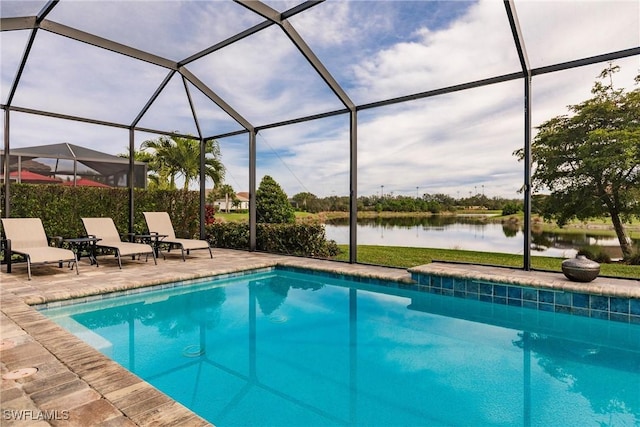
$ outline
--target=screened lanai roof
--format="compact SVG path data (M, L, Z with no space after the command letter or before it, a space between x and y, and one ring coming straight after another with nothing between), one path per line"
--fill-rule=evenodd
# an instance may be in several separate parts
M468 192L521 198L528 171L511 153L527 144L536 125L589 97L592 83L611 60L621 68L615 79L616 86L630 88L640 67L640 4L637 0L311 1L71 1L0 1L1 99L5 125L2 132L6 149L48 144L62 140L114 155L139 148L143 141L165 133L219 139L228 179L237 191L255 192L255 180L270 173L289 195L308 191L319 196L445 193L460 197Z
M68 143L58 143L49 145L29 147L11 150L11 156L19 156L25 159L34 159L39 158L56 159L77 160L101 174L108 174L122 170L122 165L128 165L129 161L128 159L116 156ZM135 161L136 165L144 165L144 162ZM5 151L0 151L2 155Z

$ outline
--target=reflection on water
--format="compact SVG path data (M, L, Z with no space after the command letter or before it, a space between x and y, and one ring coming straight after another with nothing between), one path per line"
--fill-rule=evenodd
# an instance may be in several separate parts
M251 281L249 285L252 289L262 313L266 316L270 315L281 306L286 299L289 291L292 287L295 289L305 289L318 290L324 285L314 281L292 280L289 278L279 276L275 276L264 279Z
M211 288L207 293L195 298L192 293L180 293L159 299L149 299L126 305L116 305L92 313L80 312L74 316L74 320L83 324L90 329L97 329L114 326L131 322L139 322L143 325L156 328L161 335L168 337L176 337L194 330L202 326L212 330L218 324L220 315L219 311L226 298L225 287Z
M575 341L562 337L538 333L523 332L518 334L520 339L514 341L514 345L526 351L530 351L540 367L549 375L561 382L570 385L571 390L584 396L589 402L590 406L595 413L610 415L610 425L623 425L632 419L624 419L624 414L638 414L640 410L640 401L627 391L638 388L638 378L628 373L637 372L640 365L637 351L627 351L623 348L604 346L596 343ZM591 366L597 366L606 372L607 381L603 381L602 376L593 375Z
M358 219L357 240L359 245L372 245L455 249L518 254L523 254L524 236L522 224L513 222L498 223L485 221L482 217L431 216L427 217L378 218ZM578 249L588 246L599 246L606 247L612 259L621 257L617 239L613 237L596 236L587 231L570 235L545 232L534 226L532 230L532 255L568 258L575 256ZM340 244L349 244L349 232L348 219L329 220L326 225L326 236ZM640 241L636 240L635 244L640 246Z

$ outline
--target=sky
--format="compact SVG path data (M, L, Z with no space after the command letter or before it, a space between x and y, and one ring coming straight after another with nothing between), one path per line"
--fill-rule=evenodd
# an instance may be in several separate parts
M357 106L520 71L520 67L503 2L492 0L464 1L328 1L290 18L289 22ZM524 143L523 80L512 81L378 108L364 109L358 112L357 132L358 196L444 194L462 198L473 194L517 198L523 183L523 166L512 153ZM91 46L39 29L11 105L131 125L170 70ZM255 127L345 108L278 26L273 26L184 66ZM229 1L60 1L46 19L179 62L264 20L247 8ZM530 65L535 68L640 46L640 2L636 0L515 0ZM349 116L343 115L259 131L257 138L257 177L272 176L289 196L308 191L320 197L350 194ZM128 130L12 112L9 131L12 148L67 142L114 154L128 151ZM586 100L604 63L538 76L532 80L532 118L534 127L555 116L567 113L567 106ZM196 135L197 131L182 79L176 74L137 126ZM248 134L219 139L227 182L237 191L248 191ZM243 128L192 85L187 83L203 136L218 136ZM30 31L4 31L0 32L1 66L1 102L5 104ZM1 18L35 15L45 2L0 0ZM615 61L621 68L614 81L615 86L633 89L633 77L640 72L640 56ZM300 1L266 1L267 5L281 12L297 5ZM158 134L135 132L136 147Z

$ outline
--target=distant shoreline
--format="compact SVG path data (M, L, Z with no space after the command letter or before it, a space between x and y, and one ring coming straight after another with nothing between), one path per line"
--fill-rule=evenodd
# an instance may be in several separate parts
M495 222L509 222L516 226L523 222L524 218L522 213L502 217L500 210L463 210L454 212L445 211L440 213L422 212L358 211L358 218L400 218L444 216L474 217L480 220ZM587 230L605 235L615 235L612 223L607 219L594 219L587 221L575 220L561 228L553 222L547 222L538 216L534 216L532 222L534 230L562 233L570 233L583 232ZM303 221L308 220L313 220L324 223L328 220L349 218L349 212L333 211L327 211L318 213L296 212L296 218ZM230 222L241 221L248 221L248 213L227 213L217 212L216 217ZM630 224L625 224L625 228L630 238L640 239L640 220Z

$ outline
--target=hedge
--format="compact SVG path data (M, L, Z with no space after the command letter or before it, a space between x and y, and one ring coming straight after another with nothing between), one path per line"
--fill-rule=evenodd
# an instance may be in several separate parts
M83 217L112 217L120 233L127 233L129 229L129 188L119 188L74 187L59 185L20 184L13 183L10 186L10 216L18 218L23 217L37 217L42 219L45 230L49 236L78 237L86 234L81 219ZM146 229L143 211L169 211L177 235L183 237L196 237L199 232L199 193L194 191L174 190L154 190L134 189L134 232L142 234ZM0 198L4 201L4 186L0 186Z
M339 249L335 241L326 239L324 225L317 223L272 224L258 223L256 233L256 250L266 252L300 256L326 258L339 254ZM234 222L224 223L216 222L205 227L207 237L216 247L247 250L249 246L249 224L245 222Z
M45 185L12 183L10 187L11 217L37 217L42 219L45 230L49 236L76 237L86 234L81 219L83 217L112 217L120 233L127 233L129 225L129 189L123 188L70 187L59 185ZM326 240L323 224L307 222L290 224L257 224L256 246L259 251L309 257L330 257L338 254L339 250L335 242ZM198 191L172 190L152 190L134 189L134 232L140 234L147 232L143 211L169 211L177 236L199 239L199 195ZM249 250L249 223L226 223L214 222L211 217L205 219L206 238L216 247ZM0 186L0 197L4 202L4 186ZM207 216L211 216L213 212L207 211Z

